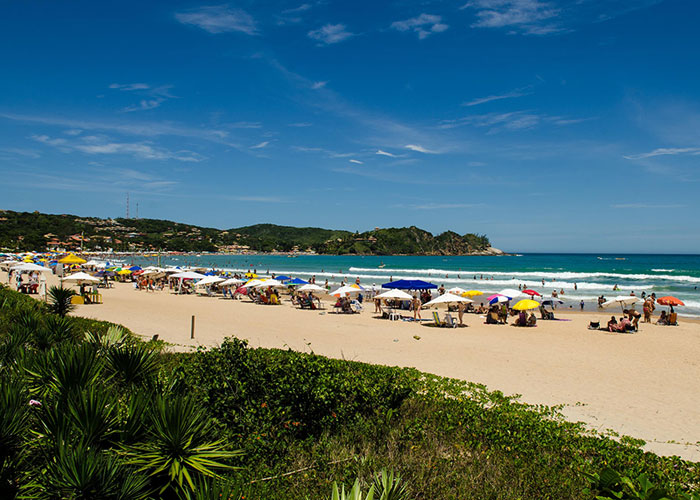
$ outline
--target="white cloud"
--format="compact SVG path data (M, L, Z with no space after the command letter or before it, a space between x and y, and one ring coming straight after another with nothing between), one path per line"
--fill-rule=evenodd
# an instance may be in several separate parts
M294 8L290 8L282 11L283 14L292 14L302 12L309 10L312 6L308 3L304 3Z
M288 124L289 127L302 128L309 127L313 125L312 123L308 122L295 122L297 123L292 123Z
M509 130L513 131L530 129L538 126L542 124L550 124L560 126L565 126L590 120L593 118L575 119L569 119L557 116L553 116L529 111L515 111L513 112L495 113L490 113L467 116L456 120L445 120L440 123L439 128L444 129L449 129L469 125L481 128L489 128L491 133L501 130Z
M349 162L356 164L364 164L364 162L358 160L352 159L350 159Z
M175 160L185 162L199 162L205 160L203 156L187 150L172 151L162 148L158 148L146 142L117 142L101 136L84 136L73 142L60 138L52 138L46 135L32 135L32 140L55 147L64 152L77 151L88 154L99 155L121 154L133 156L140 159L157 160Z
M317 81L319 82L314 82L311 87L312 89L317 90L322 88L325 87L328 82L326 81Z
M76 136L81 134L82 132L82 130L78 129L67 129L69 130L65 130L63 133L70 136Z
M122 84L114 83L109 85L109 88L112 89L126 91L142 90L146 90L150 88L149 84L142 83Z
M406 31L411 30L418 34L419 39L423 39L432 34L442 32L448 29L448 25L441 22L442 20L441 16L422 13L416 17L400 21L392 22L391 27L399 31Z
M231 8L225 5L218 6L207 6L175 14L176 19L182 23L196 26L212 34L217 34L236 31L245 33L249 35L254 35L259 34L255 20L246 12L240 9Z
M526 34L541 35L557 32L563 29L556 21L561 11L550 3L537 0L471 0L462 7L462 9L469 8L475 10L477 21L471 26L485 28L509 28L516 29Z
M700 155L700 148L691 147L689 148L658 148L650 152L632 155L627 155L623 157L626 159L635 160L659 156L672 155Z
M489 102L493 101L506 99L519 97L524 96L531 94L532 93L525 90L527 89L517 89L501 94L490 95L485 97L477 98L470 101L465 102L461 105L470 107Z
M386 157L396 158L397 156L397 155L381 150L377 150L375 154L377 155L388 156Z
M250 147L250 149L260 149L264 148L269 145L269 141L264 141L260 143Z
M437 154L437 152L435 151L430 150L420 145L409 144L405 146L405 148L413 151L422 153L427 154Z
M346 30L346 26L342 24L327 24L316 30L308 31L308 36L313 39L319 41L319 44L324 45L337 43L355 35L354 34Z

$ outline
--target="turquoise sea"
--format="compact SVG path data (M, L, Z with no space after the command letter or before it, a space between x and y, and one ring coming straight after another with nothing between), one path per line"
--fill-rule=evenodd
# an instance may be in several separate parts
M629 295L633 290L636 295L655 293L657 297L672 295L684 301L687 306L676 309L681 315L700 317L700 255L580 254L529 254L496 257L474 256L441 257L437 256L356 256L303 255L292 257L281 255L204 255L161 256L161 265L215 268L238 272L256 270L260 274L283 274L307 279L315 275L318 284L328 281L334 285L343 280L353 282L359 277L363 285L380 285L388 281L406 278L421 279L449 288L455 286L495 293L504 288L516 288L523 284L549 297L553 289L564 290L565 307L578 307L582 299L588 308L593 308L598 296L604 295L609 298L619 295ZM156 265L158 258L133 258L135 265ZM613 292L614 285L618 285L619 291Z

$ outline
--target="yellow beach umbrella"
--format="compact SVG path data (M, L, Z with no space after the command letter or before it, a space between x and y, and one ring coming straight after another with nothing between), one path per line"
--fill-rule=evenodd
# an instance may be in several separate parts
M466 297L470 298L476 296L483 295L483 292L475 290L470 290L460 294L464 297Z
M539 308L540 304L539 302L529 299L523 299L516 303L513 307L514 310L518 310L522 311Z
M79 257L78 257L72 253L70 253L70 254L65 257L64 257L58 261L59 263L66 264L83 264L87 262L87 261Z
M129 269L123 269L119 271L118 270L117 274L122 275L131 274L132 270L131 272Z
M256 278L258 277L257 274L250 272L249 272L245 274L245 277L250 278Z

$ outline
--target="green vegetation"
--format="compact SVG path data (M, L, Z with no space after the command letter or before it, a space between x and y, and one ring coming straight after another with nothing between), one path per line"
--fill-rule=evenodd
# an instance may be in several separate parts
M159 250L204 252L221 250L248 249L252 251L312 251L325 254L424 255L459 255L485 251L491 246L487 236L472 234L461 235L448 231L437 236L415 227L380 229L361 233L317 228L301 228L263 224L223 230L152 219L115 219L81 218L75 216L5 211L0 211L0 247L16 250L38 250L50 247L83 248L87 250L112 248L119 251L152 251Z
M688 500L699 486L700 464L644 453L636 439L615 440L588 432L579 424L564 422L556 409L525 405L482 386L404 369L337 360L286 350L249 348L245 342L231 337L219 347L188 353L166 353L111 324L49 313L45 305L4 288L0 292L0 498L249 499L424 499L472 498L515 499L672 498Z

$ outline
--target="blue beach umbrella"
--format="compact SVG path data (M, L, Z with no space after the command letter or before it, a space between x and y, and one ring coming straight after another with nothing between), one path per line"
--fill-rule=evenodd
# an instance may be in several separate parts
M290 285L303 285L308 284L308 282L300 279L298 278L296 278L285 284ZM280 279L278 278L277 278L278 280Z
M393 289L414 290L437 289L437 285L427 282L420 280L407 280L404 279L383 284L382 283L382 288Z
M285 281L288 281L292 279L291 277L283 275L279 276L277 276L274 278L281 282Z
M135 265L129 268L128 269L133 272L142 270L143 269L139 266Z

